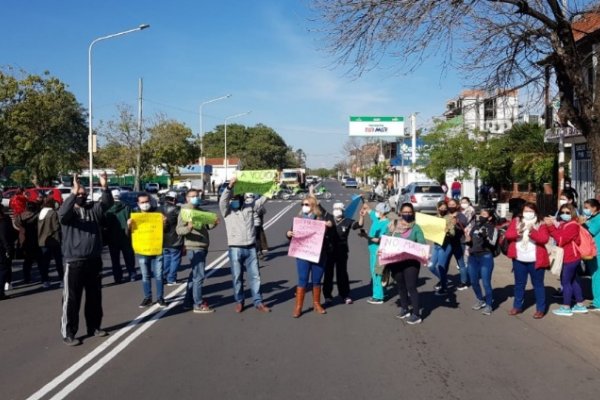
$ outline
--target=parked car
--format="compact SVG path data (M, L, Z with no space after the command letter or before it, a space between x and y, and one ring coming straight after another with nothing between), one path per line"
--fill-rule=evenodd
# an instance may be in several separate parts
M33 201L37 201L40 196L49 196L54 198L54 199L59 205L63 203L63 198L62 194L60 190L56 188L46 187L42 187L38 188L29 188L24 190L24 194L29 200ZM12 189L3 192L2 197L2 204L5 208L9 208L10 199L16 194L18 189Z
M149 193L156 193L160 190L160 186L159 183L157 183L149 182L145 184L145 191Z
M346 185L345 184L348 178L349 180L351 177L347 175L343 175L341 179L341 181L342 185Z
M133 191L133 186L127 185L122 185L124 186L120 186L120 191L123 192Z
M356 180L357 179L351 178L347 178L344 185L347 188L358 188L358 184Z
M440 201L445 201L445 194L443 188L438 183L432 182L414 182L409 184L399 193L396 205L396 210L402 203L411 203L417 212L436 213L437 211L437 203Z

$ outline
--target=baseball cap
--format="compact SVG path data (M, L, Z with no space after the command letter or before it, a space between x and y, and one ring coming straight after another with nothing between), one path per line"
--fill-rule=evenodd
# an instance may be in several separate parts
M382 203L378 203L375 209L378 212L382 214L386 214L390 212L391 211L390 207L387 203L381 202Z
M118 199L120 198L120 190L116 189L113 189L111 192L113 199L117 200Z

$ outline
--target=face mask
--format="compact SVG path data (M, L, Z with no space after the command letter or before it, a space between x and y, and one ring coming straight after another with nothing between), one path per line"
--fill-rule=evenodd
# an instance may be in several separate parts
M239 200L233 200L232 202L231 200L230 206L232 209L237 210L240 208L240 204Z
M414 221L415 217L413 214L402 214L401 217L404 221L410 223Z
M150 210L151 206L151 204L149 203L142 203L144 204L139 204L139 206L140 210L145 212Z
M583 211L583 215L587 217L589 217L593 214L592 213L591 209L584 208Z
M333 209L333 213L334 217L339 218L341 218L343 215L343 211L339 209L335 209L334 211Z
M570 188L570 184L566 183L564 184L565 188L568 188L566 189Z
M75 204L76 204L81 207L85 205L87 201L87 196L84 196L80 197L76 197Z
M192 197L190 200L191 204L195 206L201 205L200 204L200 198L198 197Z
M485 224L483 223L487 222L487 217L482 216L478 216L478 222L481 224Z
M560 199L559 201L559 205L562 205L560 206L567 204L567 200Z
M572 217L570 214L561 214L560 216L562 220L566 222L571 221Z
M244 202L246 205L250 205L254 203L254 199L252 198L246 198L244 201Z
M523 219L527 221L531 221L535 219L536 216L534 212L529 211L527 212L523 212Z
M453 213L457 211L457 208L455 207L448 207L448 212Z
M311 210L311 207L309 206L302 206L302 212L305 214L309 214Z
M442 209L438 210L438 211L441 216L445 216L447 214L448 210L444 209Z
M467 209L469 205L468 203L461 203L461 209Z

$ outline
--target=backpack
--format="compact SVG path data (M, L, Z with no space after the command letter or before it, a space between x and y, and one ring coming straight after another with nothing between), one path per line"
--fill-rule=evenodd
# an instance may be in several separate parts
M506 238L506 226L502 227L497 227L498 232L498 236L496 244L494 251L494 257L496 257L500 255L500 254L507 255L508 253L509 243L507 239Z
M585 227L581 226L579 233L580 244L578 245L574 242L576 247L580 254L583 260L589 260L593 258L597 255L597 249L593 237Z

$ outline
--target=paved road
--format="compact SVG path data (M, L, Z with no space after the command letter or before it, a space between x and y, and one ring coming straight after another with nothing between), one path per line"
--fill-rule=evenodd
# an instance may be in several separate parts
M82 346L70 348L63 345L59 337L60 289L41 291L38 284L15 291L16 297L0 303L1 399L43 398L102 399L174 398L229 399L295 399L315 397L326 399L597 399L600 371L599 327L600 314L562 318L549 316L539 321L531 319L532 306L520 317L508 317L512 289L508 259L498 259L494 277L496 311L488 318L470 309L474 299L471 291L456 292L446 300L434 297L430 273L423 270L420 287L425 318L422 325L409 326L395 318L397 308L393 291L384 305L371 305L366 302L370 292L366 245L358 236L352 234L350 272L354 305L334 304L325 316L309 312L298 319L291 318L296 277L294 260L287 257L287 240L283 237L299 207L298 202L274 201L268 205L267 219L277 218L268 225L267 233L272 250L261 268L264 300L274 310L265 316L251 308L240 314L234 313L228 264L221 262L226 246L223 226L211 233L210 276L205 284L206 300L217 309L213 315L200 315L182 311L179 300L183 287L167 288L171 303L166 310L141 310L137 307L142 298L141 282L113 285L107 262L104 292L104 326L111 334L106 338L85 338ZM326 182L335 199L325 203L328 208L336 199L348 202L354 191L342 189L336 182ZM188 274L187 261L178 277L183 278ZM547 286L557 286L556 280L548 277Z

